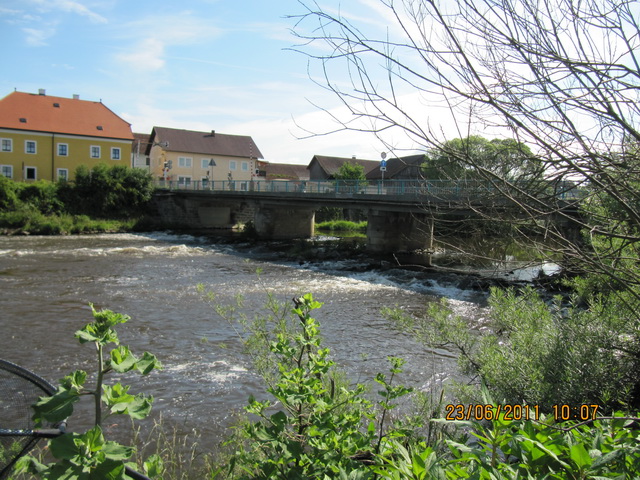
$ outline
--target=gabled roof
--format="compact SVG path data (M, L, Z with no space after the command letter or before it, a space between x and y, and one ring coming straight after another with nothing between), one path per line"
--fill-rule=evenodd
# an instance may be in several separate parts
M379 166L379 161L361 159L353 158L324 156L315 154L310 163L308 168L311 168L314 161L317 162L327 175L331 177L335 175L343 164L348 163L361 165L364 169L365 174Z
M218 133L214 131L206 132L194 131L161 127L155 126L152 132L150 142L161 143L168 142L168 146L163 148L167 151L211 155L231 156L257 159L263 157L257 146L250 136L231 135Z
M310 173L306 165L270 163L265 166L266 176L266 180L275 180L279 179L288 180L309 180Z
M397 157L391 158L386 161L386 169L384 177L389 179L393 178L409 167L420 167L425 161L425 154L417 154L403 157ZM367 178L371 180L382 178L382 172L378 169L371 170L367 174Z
M150 142L150 134L143 133L139 133L133 132L134 140L132 146L132 152L137 153L144 154Z
M30 131L119 139L134 140L130 124L125 121L100 102L87 101L76 98L67 98L19 92L13 92L0 100L0 128Z

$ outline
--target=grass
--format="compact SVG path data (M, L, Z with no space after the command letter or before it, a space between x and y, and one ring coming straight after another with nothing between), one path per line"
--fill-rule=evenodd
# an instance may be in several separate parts
M20 209L12 211L0 213L0 228L5 234L20 233L26 233L38 235L62 235L86 233L120 232L133 230L137 223L136 219L121 220L93 219L85 215L72 215L66 214L46 215L31 209Z
M334 232L360 232L365 233L367 228L367 221L358 222L354 222L345 220L334 220L332 221L327 221L316 224L316 227L318 230Z
M172 424L160 416L149 430L144 432L139 426L134 426L132 444L136 446L135 458L130 459L137 465L138 472L144 472L143 462L152 455L159 455L163 466L162 478L174 480L206 479L213 468L214 456L211 452L215 449L211 445L205 446L201 445L201 438L199 433L194 430L186 433L177 425Z

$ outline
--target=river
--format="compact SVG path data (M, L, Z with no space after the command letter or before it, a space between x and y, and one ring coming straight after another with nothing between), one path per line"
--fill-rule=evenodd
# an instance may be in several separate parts
M380 307L396 305L415 312L429 303L447 297L456 312L468 318L471 326L477 326L485 316L486 292L460 289L446 277L394 268L372 269L357 264L358 260L330 260L321 262L287 261L268 249L240 244L216 243L204 237L161 233L41 237L0 237L0 332L0 358L17 363L53 382L75 369L93 370L95 362L93 349L74 340L74 332L92 319L89 304L130 315L132 320L119 328L120 340L138 353L148 350L158 356L165 368L142 379L127 376L123 383L131 383L133 394L142 390L155 397L153 419L159 416L186 431L198 430L204 444L218 444L236 411L245 405L250 394L264 398L264 385L252 369L251 360L244 355L235 328L217 315L195 290L198 283L217 294L221 302L230 302L237 293L245 297L244 311L251 315L261 308L269 291L284 302L309 291L324 306L314 314L321 324L322 335L335 360L355 382L371 382L377 372L388 370L387 356L392 355L407 359L401 382L426 391L450 377L455 371L455 358L447 351L431 351L396 329L381 316ZM81 408L80 415L69 422L72 430L90 422Z

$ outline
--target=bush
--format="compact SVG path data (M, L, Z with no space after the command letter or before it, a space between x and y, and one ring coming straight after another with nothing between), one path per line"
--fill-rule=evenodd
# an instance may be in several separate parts
M245 409L255 420L243 422L232 446L233 452L229 461L218 469L216 475L226 471L228 478L252 479L291 478L375 478L371 468L374 457L381 452L387 438L404 438L406 433L399 425L391 424L389 413L398 398L410 393L411 389L393 385L394 376L400 372L403 360L391 358L391 375L378 374L376 381L382 388L379 393L382 399L376 404L366 398L364 385L348 386L330 358L329 349L321 347L319 325L310 315L311 311L321 306L309 293L294 300L295 308L288 314L284 306L270 298L269 307L274 316L269 319L259 318L244 325L252 333L246 340L247 349L255 357L256 367L268 385L267 392L275 399L260 401L252 397ZM234 308L217 306L216 310L228 319L235 312Z
M492 289L489 302L491 310L489 327L479 334L470 331L466 320L457 316L444 304L431 307L424 316L412 317L399 310L385 309L385 315L396 322L400 327L413 333L432 348L453 348L459 355L459 363L464 373L481 380L490 390L493 396L507 403L537 405L544 413L551 413L554 405L599 404L603 412L622 408L639 407L640 364L638 346L635 336L637 321L618 305L593 298L587 309L563 304L559 298L549 305L531 287L520 290L508 290Z
M129 218L141 215L146 207L152 196L154 188L151 175L143 170L122 166L109 167L104 164L100 164L90 169L82 165L75 172L75 185L68 184L63 187L61 194L67 209L71 213L110 218Z
M19 202L16 192L17 186L16 182L0 174L0 211L5 211L12 210L16 207Z
M226 443L232 453L212 471L210 478L249 479L437 479L471 478L484 479L548 478L565 479L608 478L636 478L640 468L640 432L637 427L639 418L617 413L610 418L596 417L596 411L590 408L585 422L560 423L531 409L529 418L499 409L486 388L478 389L477 405L482 409L460 410L462 418L421 418L422 422L391 421L389 413L398 398L410 393L410 389L392 383L403 362L392 357L391 376L378 374L374 380L381 388L377 405L370 401L363 385L349 386L336 373L334 364L329 358L329 350L321 346L318 325L309 313L320 305L308 294L295 300L294 316L288 317L283 311L283 305L268 297L269 316L249 320L240 314L241 322L249 332L246 345L268 386L269 399L261 401L251 397L245 410L252 415L235 428L235 436ZM238 313L235 306L216 305L216 311L224 317L233 320ZM421 427L428 424L437 435L421 436ZM466 346L467 339L462 335L455 340ZM465 417L467 411L477 412Z
M64 209L64 205L58 197L58 184L43 180L32 183L21 183L17 184L16 192L20 201L24 203L32 206L45 215L61 213Z

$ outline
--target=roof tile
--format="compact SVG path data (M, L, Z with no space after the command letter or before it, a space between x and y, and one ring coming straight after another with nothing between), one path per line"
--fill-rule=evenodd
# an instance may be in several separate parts
M125 121L100 102L82 100L19 92L13 92L0 100L0 128L45 132L52 132L65 134L119 139L134 140L130 124Z
M208 155L219 155L252 158L258 159L263 157L253 139L249 136L221 134L213 131L209 132L205 132L168 128L155 126L151 136L151 142L168 142L167 151L199 154Z

